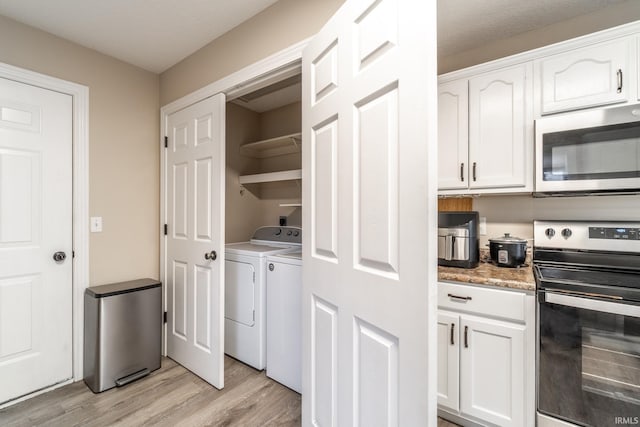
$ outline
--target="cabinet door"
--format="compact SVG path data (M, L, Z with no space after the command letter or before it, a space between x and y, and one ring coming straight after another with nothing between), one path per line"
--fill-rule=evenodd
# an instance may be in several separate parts
M468 183L468 81L464 79L439 85L438 102L438 190L453 189L467 189Z
M532 130L527 124L530 110L526 103L532 101L526 80L529 70L529 63L488 73L469 79L469 98L470 106L469 119L470 178L470 188L523 187L527 185L527 173L531 170L525 162L532 161L532 153L527 153L533 145L529 143Z
M603 43L541 59L539 63L542 82L542 113L546 114L627 101L629 83L632 77L629 66L630 48L631 39L623 39L612 42Z
M438 404L451 409L457 412L459 409L459 336L459 315L445 311L439 309L437 326L438 334L438 385L437 389L438 395Z
M463 315L460 320L461 332L461 357L460 411L465 414L479 418L500 426L525 426L525 419L524 344L525 326L476 317Z

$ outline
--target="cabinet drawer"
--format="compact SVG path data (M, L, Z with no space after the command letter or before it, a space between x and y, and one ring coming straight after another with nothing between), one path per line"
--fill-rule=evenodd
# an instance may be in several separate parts
M495 317L525 322L525 294L521 292L508 291L496 289L492 289L453 283L441 282L438 285L438 307L445 309L468 312L493 317Z

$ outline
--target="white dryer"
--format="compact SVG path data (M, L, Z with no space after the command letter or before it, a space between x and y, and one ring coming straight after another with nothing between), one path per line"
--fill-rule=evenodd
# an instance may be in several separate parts
M266 365L266 256L301 250L302 232L299 227L288 227L266 226L257 229L249 242L232 243L225 245L225 353L259 370L263 370Z
M266 375L301 394L302 372L301 360L302 355L302 252L292 252L267 257L267 264L266 282L267 290L267 362Z

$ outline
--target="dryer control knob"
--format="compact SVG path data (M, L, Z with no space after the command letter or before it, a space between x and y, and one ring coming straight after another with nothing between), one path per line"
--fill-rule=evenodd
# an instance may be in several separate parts
M567 238L571 237L572 233L571 229L567 228L564 228L561 232L562 236L566 239L569 239Z
M552 228L548 228L545 230L545 234L550 240L555 234L555 230Z
M291 236L293 233L290 229L287 233L287 236Z

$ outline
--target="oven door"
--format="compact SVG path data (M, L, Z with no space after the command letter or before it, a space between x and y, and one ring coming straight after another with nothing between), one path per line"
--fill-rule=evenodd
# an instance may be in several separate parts
M637 424L640 411L640 305L579 296L572 292L562 291L551 291L547 289L538 291L538 367L537 406L540 413L582 426L613 426L628 423Z
M550 192L579 191L597 192L602 191L628 191L640 189L640 107L635 106L576 113L559 117L544 118L536 121L536 192L546 193Z

